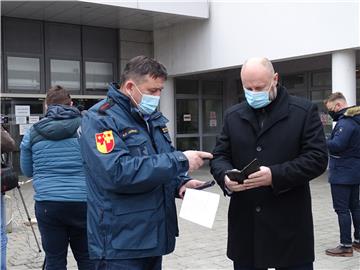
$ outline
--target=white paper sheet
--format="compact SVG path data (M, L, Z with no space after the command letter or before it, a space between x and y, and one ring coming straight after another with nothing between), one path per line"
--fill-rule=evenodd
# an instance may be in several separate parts
M218 194L208 192L199 190L191 189L187 189L181 207L179 216L182 218L198 224L212 229L213 223L215 218L219 203L220 195Z

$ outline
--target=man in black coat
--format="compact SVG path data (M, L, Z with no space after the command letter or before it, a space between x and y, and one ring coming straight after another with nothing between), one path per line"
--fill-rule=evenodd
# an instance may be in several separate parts
M284 87L278 85L278 76L269 60L265 58L252 58L245 62L241 70L241 78L245 93L246 101L236 105L227 110L225 114L223 130L218 138L214 152L214 158L211 162L211 171L224 193L231 196L228 217L228 243L227 256L234 261L234 269L264 269L271 267L278 269L313 269L314 253L314 239L309 182L323 173L327 166L328 158L325 138L316 105L307 100L289 95ZM234 168L241 169L255 158L259 159L261 167L259 171L252 174L241 184L228 178L225 172Z

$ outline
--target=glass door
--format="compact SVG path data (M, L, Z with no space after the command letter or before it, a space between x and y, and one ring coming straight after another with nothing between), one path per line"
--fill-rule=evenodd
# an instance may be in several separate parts
M178 79L176 82L176 146L178 150L195 150L212 151L216 142L216 136L221 132L223 115L223 99L222 81L208 81L186 80Z

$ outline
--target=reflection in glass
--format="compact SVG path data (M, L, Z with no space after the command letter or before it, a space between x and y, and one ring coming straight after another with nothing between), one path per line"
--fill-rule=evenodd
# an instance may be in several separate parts
M108 86L109 83L113 81L113 65L110 63L90 62L86 62L85 64L86 78L86 90L102 89L106 90Z
M177 99L176 102L177 109L176 115L177 113L177 133L180 134L198 133L198 100L196 99Z
M31 90L40 90L40 58L10 57L7 57L7 71L8 89Z
M80 91L80 61L62 60L58 60L50 59L50 70L51 82L51 86L59 85L69 90L75 90Z
M175 148L179 151L194 150L200 150L199 142L199 138L197 137L190 137L188 138L177 138L176 141L177 147Z
M222 111L222 100L209 99L205 99L204 101L203 99L203 132L206 133L220 133L222 126L222 118L223 120Z

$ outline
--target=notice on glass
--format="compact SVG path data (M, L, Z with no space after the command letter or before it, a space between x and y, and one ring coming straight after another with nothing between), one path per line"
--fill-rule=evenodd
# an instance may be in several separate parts
M219 203L220 198L219 194L212 193L204 191L192 189L187 189L181 207L179 216L184 219L198 224L208 228L212 228L215 218Z
M29 124L33 124L38 122L39 120L39 116L36 116L32 115L34 116L29 116Z
M26 124L27 123L27 119L26 116L16 116L16 124Z
M30 116L30 105L15 105L15 116L19 117L22 116Z

